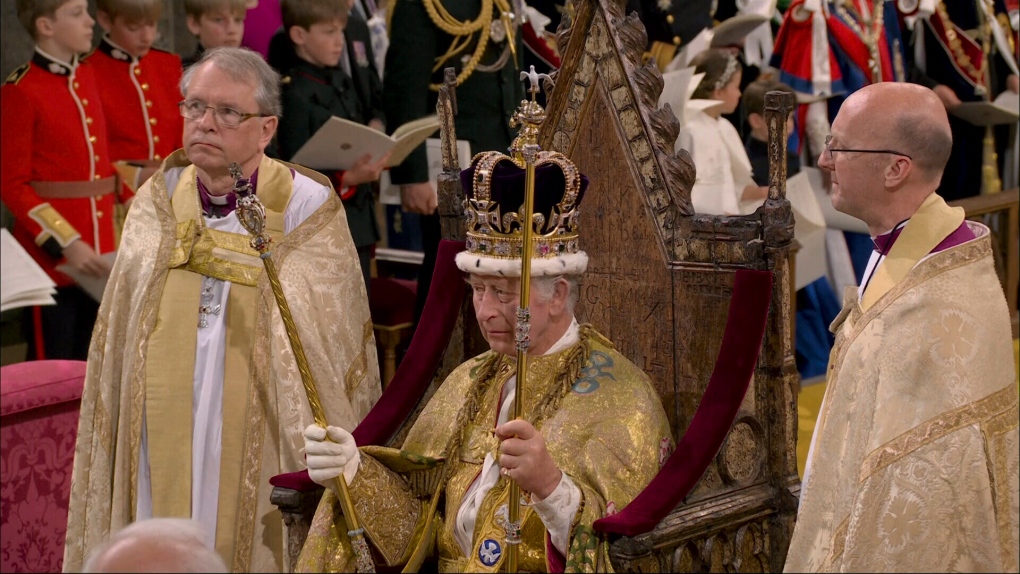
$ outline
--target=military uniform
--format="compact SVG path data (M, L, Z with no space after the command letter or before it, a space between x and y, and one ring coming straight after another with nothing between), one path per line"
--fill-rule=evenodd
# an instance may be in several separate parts
M30 348L42 344L47 358L84 358L98 306L79 289L71 278L55 269L62 261L62 250L76 240L83 241L100 254L115 251L114 216L114 193L119 191L107 147L106 122L93 69L86 63L58 61L36 49L32 59L9 76L0 91L0 112L4 133L0 145L0 194L15 218L14 235L58 286L58 305L41 308L30 322L35 330L35 337L30 338Z
M460 73L464 65L464 59L474 52L475 42L468 43L463 50L434 72L435 59L445 53L455 38L439 29L430 19L421 0L395 0L390 27L390 45L387 51L383 95L389 131L409 121L434 114L438 96L428 85L443 82L443 67L453 67ZM524 93L519 77L520 68L511 59L498 71L487 72L477 69L456 89L457 109L455 123L457 138L469 141L472 154L493 150L506 151L514 136L508 122ZM439 215L422 216L421 221L425 258L419 275L416 317L420 315L431 279L440 235ZM422 145L401 164L390 170L391 181L395 184L407 184L429 181L426 150ZM478 17L481 4L480 0L443 0L443 6L456 20L467 21ZM497 43L491 40L481 59L482 65L495 63L500 57L506 42ZM518 58L522 56L523 44L519 32L515 37Z
M661 71L675 56L678 50L696 37L703 29L713 27L713 10L714 0L675 0L664 2L660 0L627 0L627 12L636 11L647 32L648 44L648 56L655 58Z
M152 48L143 58L136 58L114 44L108 37L104 37L97 49L84 59L95 71L96 78L103 86L101 98L106 119L110 153L113 160L161 160L180 147L182 142L183 120L177 107L181 97L179 85L182 73L182 64L178 55Z
M284 79L282 93L283 112L277 135L277 144L281 158L289 160L332 115L364 124L374 119L383 120L381 105L381 81L372 63L373 59L370 42L352 38L345 30L351 72L350 76L340 67L324 68L299 59ZM375 212L375 194L369 182L350 189L342 186L342 171L327 174L342 197L352 237L357 248L368 288L372 246L381 238Z

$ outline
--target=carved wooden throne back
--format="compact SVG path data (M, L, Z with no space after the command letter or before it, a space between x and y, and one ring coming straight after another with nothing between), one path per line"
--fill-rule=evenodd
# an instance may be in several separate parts
M689 497L649 534L615 541L611 553L618 568L669 571L774 571L782 568L795 515L799 484L796 465L796 372L792 352L788 253L793 234L793 217L781 185L773 185L766 205L750 216L730 217L693 214L690 197L695 170L687 152L672 153L680 126L670 108L656 109L664 81L653 64L640 64L647 37L636 15L624 16L624 3L617 0L576 0L572 23L562 26L557 39L564 66L556 73L539 142L543 148L563 152L592 180L579 215L583 247L591 257L578 304L579 319L593 323L651 377L661 394L676 439L680 439L692 419L709 380L722 340L736 269L768 269L775 273L775 287L766 334L754 377L734 425L715 460Z

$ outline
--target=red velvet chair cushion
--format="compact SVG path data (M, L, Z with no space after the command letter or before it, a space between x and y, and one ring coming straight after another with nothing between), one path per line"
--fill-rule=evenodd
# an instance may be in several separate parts
M86 362L49 360L20 363L0 368L0 511L0 572L60 572L62 565L72 467Z

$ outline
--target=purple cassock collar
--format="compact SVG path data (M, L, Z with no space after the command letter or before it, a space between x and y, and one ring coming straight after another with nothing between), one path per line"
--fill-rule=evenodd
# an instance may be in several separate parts
M232 191L223 196L212 196L204 184L200 179L196 178L200 198L202 206L203 212L206 217L219 218L225 217L235 210L237 199L236 194ZM250 178L252 188L256 189L258 169L257 168Z
M934 253L956 246L971 240L976 237L965 221L964 220L958 228L935 247L931 252ZM891 249L894 243L906 226L906 222L903 224L899 225L891 231L872 238L873 242L874 250L881 255L887 255Z
M905 226L903 223L891 231L872 238L874 251L878 252L880 254L887 254Z

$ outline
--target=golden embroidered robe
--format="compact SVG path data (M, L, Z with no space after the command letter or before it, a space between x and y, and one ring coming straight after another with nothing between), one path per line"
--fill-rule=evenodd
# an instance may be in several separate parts
M499 572L505 557L504 525L507 514L508 480L502 476L480 504L470 553L467 557L453 536L456 515L486 456L499 448L493 430L504 384L515 374L515 359L489 352L460 365L444 382L415 423L401 449L362 447L362 463L350 487L355 507L378 564L404 565L425 531L425 522L433 523L435 539L425 540L430 556L438 556L440 572ZM537 426L555 463L582 491L582 500L573 520L566 558L566 571L605 570L606 548L592 528L593 521L626 505L652 480L672 447L672 439L660 398L645 374L591 327L584 326L579 343L558 353L530 358L522 417L528 421L545 420ZM353 571L354 563L346 526L335 494L328 488L316 513L298 564L298 571L315 572ZM478 414L468 419L463 441L436 516L429 517L428 504L438 484L447 442L455 431L459 412L474 389L483 389ZM546 530L540 518L529 507L521 506L522 527L519 566L522 571L547 571ZM553 394L563 395L558 407L541 415L543 402ZM494 361L490 385L481 380L489 361ZM574 361L579 368L571 372Z
M962 208L950 208L934 193L911 219L872 278L859 304L856 288L847 288L843 310L831 327L838 334L830 358L826 392L820 412L800 498L800 508L785 567L786 572L866 572L1017 571L1019 482L1018 475L1018 404L1009 315L994 267L988 227L968 221L976 239L927 255L964 220Z
M154 516L192 516L192 412L197 329L203 275L231 282L224 319L226 323L220 466L214 546L234 571L282 571L284 528L282 517L270 501L270 476L304 469L302 430L313 421L293 353L261 260L244 235L207 228L201 209L194 168L178 150L141 189L131 207L116 263L107 286L90 348L75 455L64 562L65 571L78 571L91 549L137 518L139 455L145 427ZM331 190L328 179L309 170L263 157L255 191L266 209L273 258L330 424L352 428L365 416L381 393L376 351L362 275L340 200L332 192L319 208L284 236L284 216L294 185L291 168ZM182 169L172 194L168 193L166 172Z

